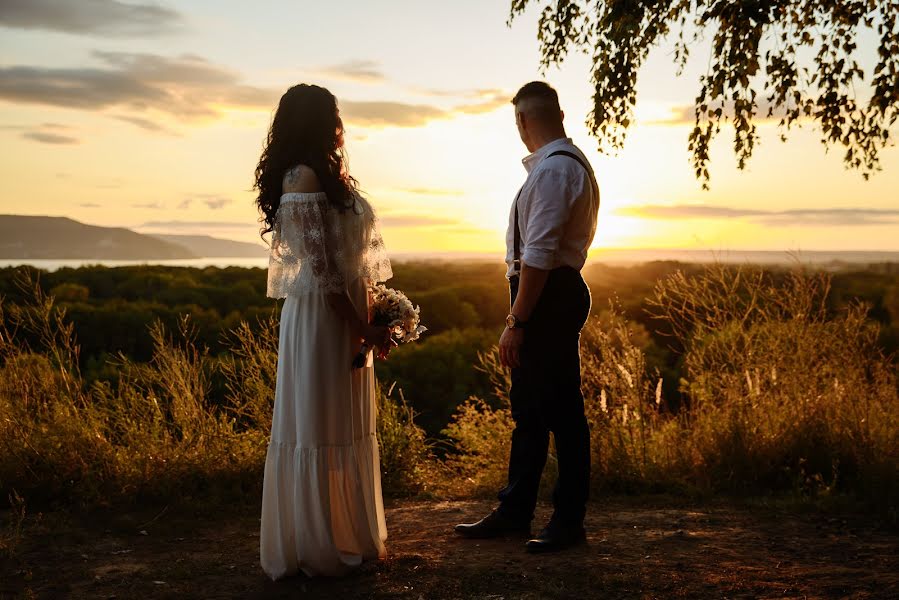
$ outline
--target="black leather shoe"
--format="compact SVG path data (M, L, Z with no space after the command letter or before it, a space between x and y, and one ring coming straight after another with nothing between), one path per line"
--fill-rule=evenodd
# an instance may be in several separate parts
M538 537L530 540L526 544L527 551L533 553L537 553L559 551L586 543L586 534L585 529L581 526L570 528L566 528L554 526L550 526L542 530Z
M479 521L469 524L457 524L454 529L456 533L466 538L479 539L485 539L513 535L530 536L530 525L529 521L514 520L507 517L494 510L488 515Z

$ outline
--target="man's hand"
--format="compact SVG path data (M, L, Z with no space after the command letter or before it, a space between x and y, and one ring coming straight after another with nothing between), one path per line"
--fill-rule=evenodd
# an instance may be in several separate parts
M549 271L532 267L522 262L519 285L517 295L511 311L518 321L525 322L529 321L540 297L549 275ZM501 365L508 367L515 368L520 366L520 351L523 344L525 332L522 328L516 327L510 330L507 326L501 337L499 345Z
M520 366L520 350L523 344L524 338L524 330L519 328L511 329L506 327L502 334L499 342L500 358L501 365L510 368L516 368Z

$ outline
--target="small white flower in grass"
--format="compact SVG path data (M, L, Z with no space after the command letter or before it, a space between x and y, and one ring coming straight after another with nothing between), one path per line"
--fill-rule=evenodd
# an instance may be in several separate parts
M633 387L633 383L631 375L621 363L616 363L616 367L621 373L625 379L629 387Z

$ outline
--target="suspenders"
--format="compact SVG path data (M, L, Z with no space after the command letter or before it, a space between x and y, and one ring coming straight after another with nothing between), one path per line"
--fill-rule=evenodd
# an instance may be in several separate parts
M520 189L514 201L514 229L513 234L514 238L513 251L513 264L517 272L520 272L520 267L521 263L520 256L520 251L521 237L519 225L518 201L521 191ZM577 154L564 150L559 150L553 152L547 156L542 160L545 160L553 156L561 155L569 157L577 161L586 171L590 179L594 194L598 197L598 186L590 170L583 160Z

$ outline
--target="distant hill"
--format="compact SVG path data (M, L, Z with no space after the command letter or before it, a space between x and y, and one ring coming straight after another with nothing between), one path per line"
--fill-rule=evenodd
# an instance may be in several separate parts
M115 228L87 225L65 217L0 215L0 259L81 259L104 260L154 260L195 258L198 256L184 246L122 228Z
M186 235L152 234L152 236L163 241L183 246L197 256L207 258L260 258L267 256L267 248L261 243L255 244L199 235Z

